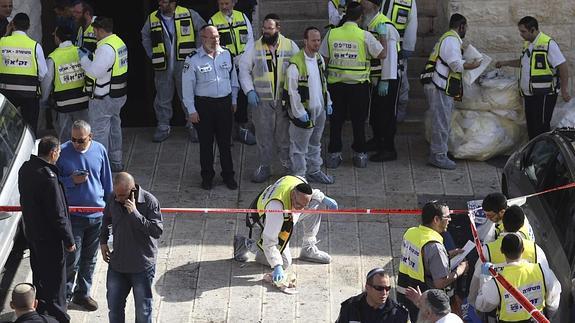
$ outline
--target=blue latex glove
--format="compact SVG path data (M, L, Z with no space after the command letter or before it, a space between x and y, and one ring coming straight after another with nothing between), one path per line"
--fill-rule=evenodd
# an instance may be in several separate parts
M86 49L82 47L81 47L79 48L78 49L78 54L80 59L81 59L85 56L90 55L90 51L89 51Z
M414 51L406 50L402 50L402 57L403 59L407 59L411 57L412 55L413 57Z
M328 104L326 110L327 115L330 116L331 116L333 112L333 108L332 104Z
M250 106L256 107L258 104L260 100L255 90L252 90L247 93L247 97L248 103Z
M334 199L327 196L326 195L322 201L322 202L327 208L331 210L335 210L338 209L338 205L336 201Z
M278 282L284 279L284 272L282 266L283 265L277 265L274 269L272 276L274 282Z
M341 7L345 7L346 5L346 0L340 0L339 6Z
M481 274L487 276L491 276L490 271L489 273L489 268L493 267L493 264L489 262L486 262L481 265Z
M387 29L386 24L381 23L376 26L375 31L376 31L378 35L383 36L381 35L386 35L387 31Z
M380 80L378 86L378 95L381 96L385 96L388 94L389 82L390 81L384 80Z
M305 123L307 123L309 121L309 117L307 113L306 114L298 118L297 119L302 122Z

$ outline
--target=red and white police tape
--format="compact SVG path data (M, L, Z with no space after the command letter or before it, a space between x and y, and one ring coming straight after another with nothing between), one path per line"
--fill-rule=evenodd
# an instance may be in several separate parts
M161 213L200 213L207 214L211 213L226 214L262 212L295 213L336 214L380 215L420 215L421 209L390 209L380 208L372 209L368 208L328 210L323 209L311 210L264 210L250 209L228 208L161 208ZM501 276L491 267L489 270L491 274L519 303L538 323L549 323L549 320L536 308L531 303L524 295ZM474 222L473 217L470 210L450 210L454 214L468 214L470 218L471 229L478 254L482 262L486 260L483 254L481 243ZM527 195L511 199L507 202L511 205L515 204L520 205L524 204L527 198L536 196L551 192L575 187L575 182ZM70 206L68 211L75 212L90 213L103 211L104 207L88 207ZM0 206L0 212L17 212L21 211L21 206Z

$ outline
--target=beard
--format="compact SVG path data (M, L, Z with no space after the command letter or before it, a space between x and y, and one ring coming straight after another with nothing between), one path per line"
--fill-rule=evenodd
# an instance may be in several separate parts
M276 34L271 35L263 34L262 37L262 41L264 44L271 45L275 44L277 41L279 36L279 32L274 33Z

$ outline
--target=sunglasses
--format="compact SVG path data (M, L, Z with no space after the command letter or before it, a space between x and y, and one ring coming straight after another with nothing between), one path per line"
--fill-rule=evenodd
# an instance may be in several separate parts
M72 136L71 141L74 143L83 144L89 141L90 138L89 137L83 138L77 139L79 138L73 138Z
M376 290L381 292L384 291L388 292L390 291L392 287L390 286L383 286L373 285L369 285Z

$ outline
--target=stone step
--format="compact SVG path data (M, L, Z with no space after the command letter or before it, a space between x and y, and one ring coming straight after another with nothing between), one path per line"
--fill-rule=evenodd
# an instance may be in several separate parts
M275 13L279 15L282 21L295 20L318 19L327 19L328 15L327 6L327 2L324 0L288 0L290 1L282 0L269 0L265 1L260 1L260 11L262 19L267 13Z
M292 19L292 20L281 21L281 31L283 35L295 41L300 45L303 43L303 33L307 27L314 26L323 31L323 27L328 24L328 19L297 19L299 20Z

